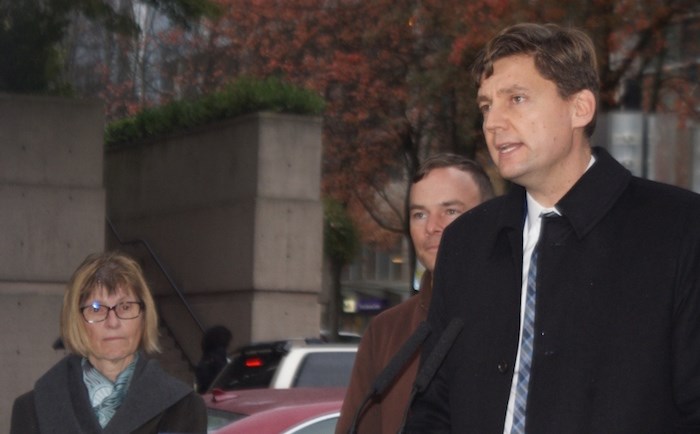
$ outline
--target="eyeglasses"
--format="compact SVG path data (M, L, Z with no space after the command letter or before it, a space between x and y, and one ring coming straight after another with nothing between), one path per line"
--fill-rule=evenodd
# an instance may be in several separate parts
M95 301L89 305L80 307L81 312L85 320L89 323L94 323L101 322L107 319L109 312L113 310L118 318L125 320L137 318L141 313L144 307L144 303L139 301L127 301L121 302L113 306L107 306Z

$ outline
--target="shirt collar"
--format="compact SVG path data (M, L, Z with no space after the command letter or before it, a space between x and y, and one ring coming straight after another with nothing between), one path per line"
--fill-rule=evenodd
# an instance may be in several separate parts
M558 209L556 205L553 207L544 207L533 198L529 192L526 193L527 211L527 225L526 229L530 231L539 217L545 214L554 213L561 216L562 212ZM592 154L584 174L592 167L596 160L595 156Z
M604 148L594 147L595 164L590 164L589 168L577 182L556 205L557 209L568 219L578 237L582 238L587 233L607 214L623 193L632 178L631 173L612 157Z
M632 177L631 173L615 160L604 148L593 147L593 156L586 172L555 206L557 211L569 221L578 237L583 237L609 210L627 187ZM528 211L534 206L527 202L525 189L517 184L513 184L504 198L505 202L499 217L499 224L503 229L510 228L522 233Z

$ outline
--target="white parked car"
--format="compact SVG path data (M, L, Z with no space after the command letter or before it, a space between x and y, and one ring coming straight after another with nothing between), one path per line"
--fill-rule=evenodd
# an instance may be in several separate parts
M334 387L344 387L348 385L352 368L357 350L357 344L335 344L297 339L269 342L250 345L241 348L231 355L230 361L212 383L209 390L232 390L256 388Z

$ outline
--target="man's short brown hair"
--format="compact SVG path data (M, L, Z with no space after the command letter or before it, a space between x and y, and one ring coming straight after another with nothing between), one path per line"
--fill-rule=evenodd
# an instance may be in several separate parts
M482 202L486 200L491 199L494 195L494 190L488 175L480 164L473 160L457 154L451 153L439 153L429 157L422 162L412 180L413 185L421 180L431 171L435 169L453 167L471 175L479 190Z
M595 48L591 39L584 31L552 24L520 23L504 29L485 46L476 58L471 70L472 78L479 88L482 79L492 76L494 62L502 58L517 55L531 56L539 73L546 79L554 82L561 97L565 99L584 89L590 90L598 102L600 86ZM586 136L591 137L595 128L596 115L585 128Z

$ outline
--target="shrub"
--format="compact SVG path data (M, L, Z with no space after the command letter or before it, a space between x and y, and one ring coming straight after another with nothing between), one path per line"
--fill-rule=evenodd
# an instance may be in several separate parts
M283 113L318 115L322 113L324 102L322 98L314 92L291 85L274 78L259 80L248 78L242 78L230 84L220 91L192 101L176 101L157 107L145 109L134 116L115 121L107 125L105 133L105 142L107 147L112 148L144 139L187 130L214 122L260 111Z

